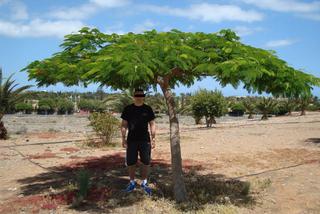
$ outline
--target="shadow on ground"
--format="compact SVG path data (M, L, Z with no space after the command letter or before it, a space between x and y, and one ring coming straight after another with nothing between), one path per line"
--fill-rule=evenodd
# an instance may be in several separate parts
M173 198L170 163L166 160L160 159L153 159L150 174L150 183L153 190L153 196L149 199L145 195L140 188L129 194L122 191L126 186L128 182L127 171L124 165L124 160L123 153L117 153L117 154L82 160L75 160L67 164L56 167L48 168L48 172L18 180L23 186L20 193L25 196L6 204L12 208L22 206L32 200L26 200L27 198L41 195L45 199L43 203L39 200L34 199L36 206L41 209L55 209L58 205L65 204L69 209L84 210L91 212L112 212L113 209L129 207L144 200L151 200L156 201L162 199L170 200L175 205L176 209L186 211L192 211L200 209L207 204L221 204L230 203L237 206L252 205L255 201L250 195L250 184L236 179L227 179L224 175L218 174L213 174L199 175L203 167L198 163L188 160L183 161L186 186L189 198L187 203L179 204L175 204ZM77 174L83 170L87 171L90 178L90 184L86 198L78 205L74 207L74 201L78 194L79 189L77 186Z
M308 138L305 142L313 143L316 144L320 144L320 138Z

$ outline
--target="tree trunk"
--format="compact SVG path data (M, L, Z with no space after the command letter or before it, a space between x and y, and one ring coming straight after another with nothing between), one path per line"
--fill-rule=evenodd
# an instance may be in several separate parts
M306 115L306 111L307 110L303 109L301 111L301 116L305 116Z
M263 113L263 115L261 119L262 120L268 120L268 116L267 113Z
M7 137L7 131L5 127L4 126L2 119L4 115L4 114L0 112L0 139L3 140L7 139L8 135Z
M248 119L253 119L253 114L251 113L249 113Z
M174 98L171 91L169 87L161 84L161 88L165 97L168 109L170 126L170 138L171 154L172 172L172 176L174 188L174 196L176 201L178 202L182 202L187 200L187 194L185 185L183 177L182 162L181 156L180 141L179 124L178 119L176 115L175 104Z

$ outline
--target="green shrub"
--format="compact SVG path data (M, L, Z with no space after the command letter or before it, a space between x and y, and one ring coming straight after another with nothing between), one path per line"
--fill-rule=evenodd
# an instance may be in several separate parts
M232 116L243 116L246 110L246 109L242 103L240 102L236 103L234 103L231 107L231 112L229 112L229 115Z
M272 98L267 98L263 97L257 104L257 108L258 110L262 115L262 120L266 120L268 119L268 115L275 111L275 110L277 107L278 103Z
M32 112L33 108L32 104L28 103L17 103L15 106L15 110L18 112L23 112L27 114L30 114Z
M197 91L193 97L191 102L192 107L192 111L193 117L197 120L202 117L205 117L207 127L211 127L215 122L215 117L220 117L226 114L227 108L226 109L227 104L225 99L221 92L216 90L213 92L214 91L202 90L204 89Z
M106 110L106 108L103 102L95 100L83 99L79 102L79 104L78 105L81 110L83 110L91 112L102 112Z
M74 206L79 206L82 201L87 197L89 191L90 185L90 179L89 172L86 170L81 170L76 173L76 182L77 190L76 201L74 201Z
M64 99L60 99L62 100L59 100L57 106L58 110L58 114L67 114L65 113L69 114L73 113L74 107L74 105L72 101Z
M56 100L47 98L46 98L39 100L38 107L38 113L41 114L51 114L55 112L56 104Z
M314 105L315 104L310 104L307 108L308 111L316 111L320 110L320 106Z
M116 118L111 114L107 112L103 113L99 113L95 112L89 116L90 124L93 128L93 129L101 139L102 141L102 145L107 145L112 143L112 139L119 130L120 124L119 120Z

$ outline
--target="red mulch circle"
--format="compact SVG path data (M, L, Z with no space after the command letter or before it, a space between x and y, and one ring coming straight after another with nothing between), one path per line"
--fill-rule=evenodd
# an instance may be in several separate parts
M56 153L49 152L45 152L41 154L29 155L28 154L27 159L39 159L54 158L58 158L56 155Z
M67 148L63 148L59 150L62 151L71 152L71 153L80 151L80 149L72 147L65 147Z
M76 197L76 191L67 191L60 193L56 194L44 195L38 195L24 196L26 197L12 199L6 202L4 206L0 207L0 213L14 213L19 212L23 208L28 214L28 210L37 213L41 210L56 210L59 206L64 205L71 205ZM113 191L111 188L105 188L107 187L100 188L92 187L89 191L85 201L93 203L106 201L111 195Z

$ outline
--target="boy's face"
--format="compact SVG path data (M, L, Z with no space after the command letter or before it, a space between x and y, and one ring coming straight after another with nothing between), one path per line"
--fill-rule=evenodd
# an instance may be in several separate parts
M134 100L139 101L143 101L145 96L143 91L137 91L135 92L134 93Z

